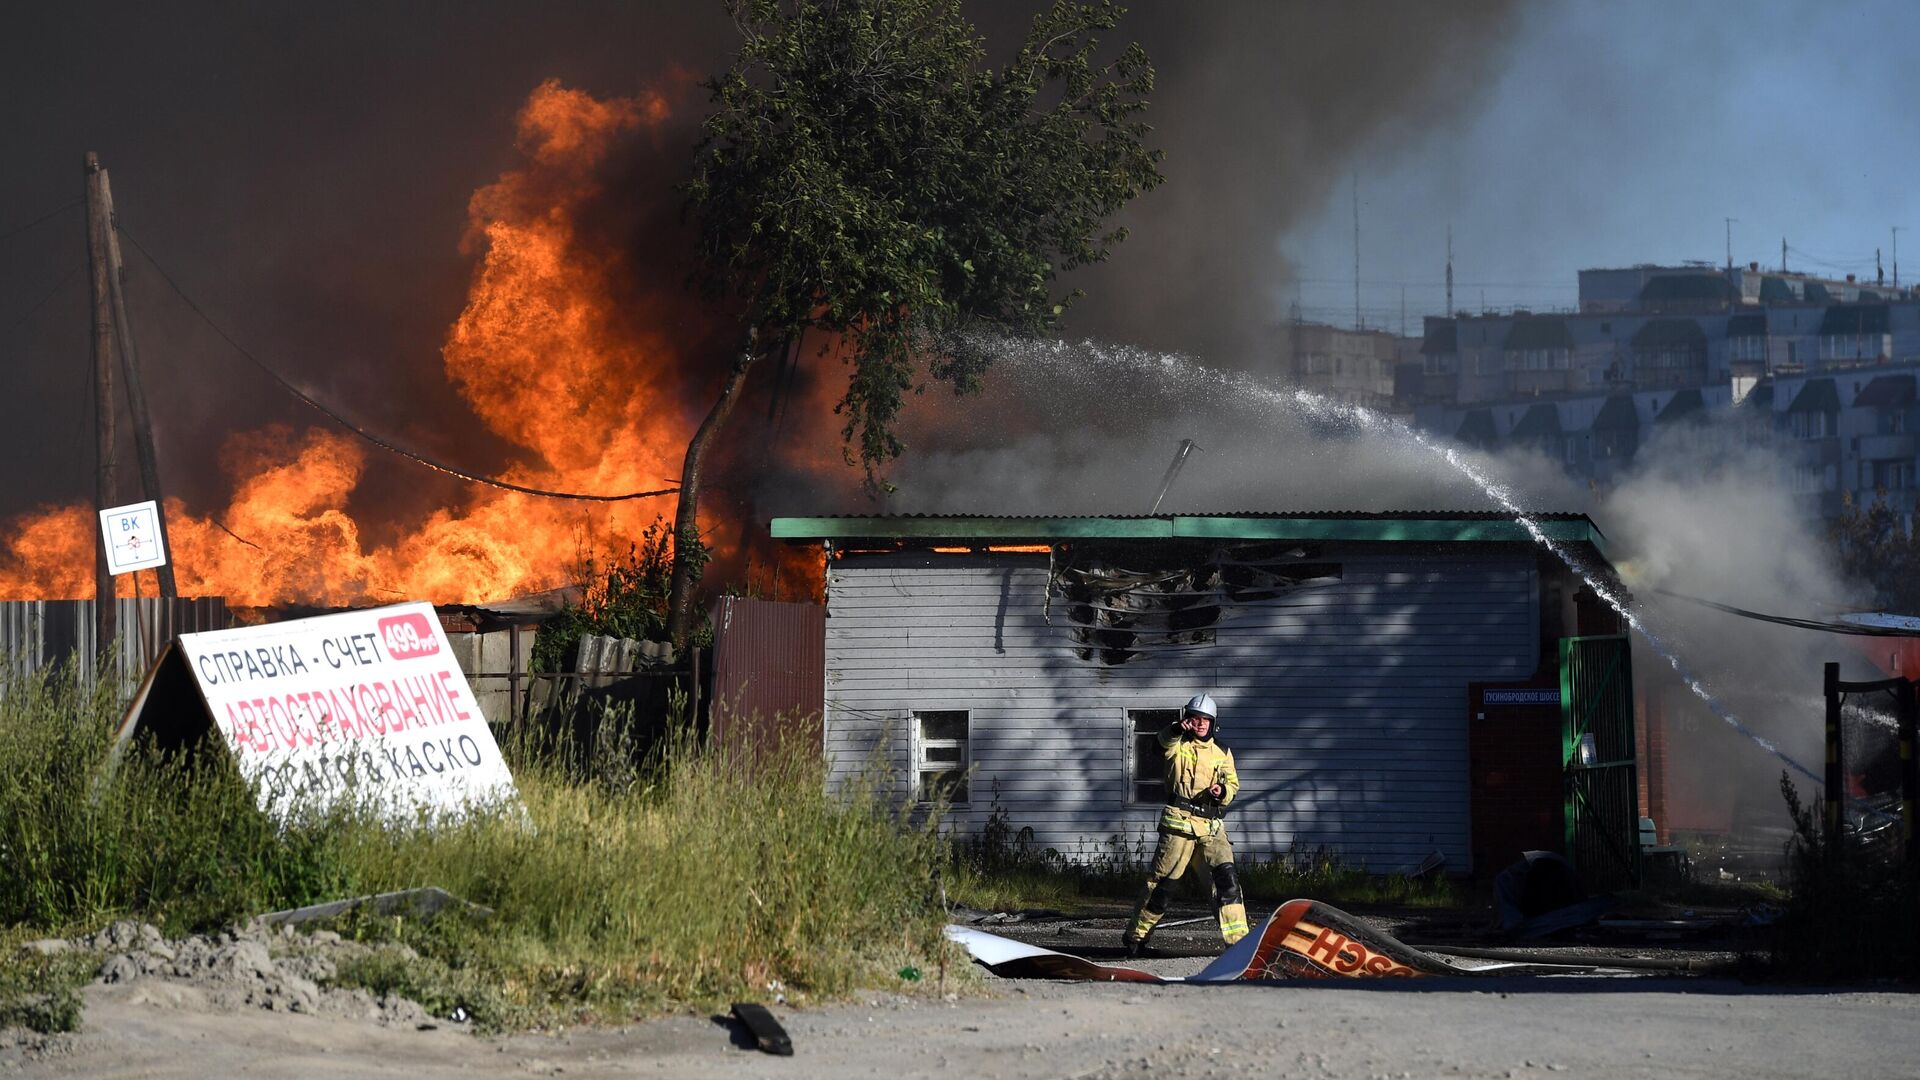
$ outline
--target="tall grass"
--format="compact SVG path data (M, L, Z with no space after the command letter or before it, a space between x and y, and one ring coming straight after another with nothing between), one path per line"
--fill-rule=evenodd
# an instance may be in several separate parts
M984 910L1049 908L1070 909L1096 901L1137 900L1144 887L1156 849L1152 839L1112 837L1097 850L1084 851L1070 859L1033 842L1031 829L1017 829L997 806L977 835L954 844L948 884L949 896L957 903ZM1310 898L1333 904L1382 905L1401 907L1458 907L1464 900L1459 885L1439 874L1423 878L1373 874L1342 859L1332 848L1298 845L1267 858L1242 854L1235 861L1246 898L1257 904L1281 903L1296 898ZM1211 903L1208 873L1196 855L1182 879L1173 883L1173 895L1191 902Z
M664 736L644 756L617 737L601 740L585 754L526 739L506 745L523 806L432 828L394 828L350 810L279 826L256 812L253 794L216 751L168 759L138 747L118 770L102 772L118 702L78 693L70 683L15 677L0 689L0 926L70 932L122 917L146 918L176 932L216 928L252 914L354 895L435 884L497 913L483 922L369 923L361 932L405 939L440 974L457 974L500 1023L632 1014L668 1006L787 994L837 995L858 987L897 984L900 967L927 962L941 950L937 880L946 850L931 825L912 826L870 790L828 795L817 753L769 752L748 763L703 747L682 731Z

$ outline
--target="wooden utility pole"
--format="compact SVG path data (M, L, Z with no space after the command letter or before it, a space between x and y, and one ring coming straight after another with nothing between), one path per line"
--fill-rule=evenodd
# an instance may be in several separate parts
M112 226L106 177L94 152L85 156L85 183L87 214L87 242L92 304L92 355L94 366L96 429L96 510L118 505L115 478L115 416L113 392L113 346L114 326L110 259L107 249ZM95 538L96 653L104 655L111 647L116 633L114 581L108 569L103 542Z
M171 555L172 549L166 526L165 499L159 482L152 430L140 372L138 356L125 298L124 279L125 274L107 170L100 168L97 172L107 215L106 245L113 312L134 432L138 466L145 497L156 502L156 523L165 550ZM171 558L156 569L162 599L172 599L178 596Z

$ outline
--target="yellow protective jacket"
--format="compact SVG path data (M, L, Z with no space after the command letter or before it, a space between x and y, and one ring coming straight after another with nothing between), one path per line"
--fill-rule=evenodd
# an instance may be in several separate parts
M1160 824L1161 830L1192 836L1206 836L1219 832L1223 827L1221 819L1193 813L1175 804L1175 800L1223 808L1232 803L1240 786L1231 752L1214 741L1188 738L1177 723L1162 730L1157 737L1165 759L1165 778L1168 800ZM1216 802L1208 792L1216 783L1222 786L1224 794Z

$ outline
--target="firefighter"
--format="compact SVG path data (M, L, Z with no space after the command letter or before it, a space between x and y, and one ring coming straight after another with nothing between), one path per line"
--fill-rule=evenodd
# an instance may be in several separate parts
M1209 868L1211 889L1221 934L1229 946L1248 934L1247 918L1223 814L1240 787L1231 752L1215 742L1219 731L1217 704L1210 694L1202 693L1189 700L1179 721L1157 734L1165 760L1166 803L1158 828L1158 845L1146 890L1123 940L1128 956L1145 956L1147 939L1165 912L1168 888L1184 874L1196 849Z

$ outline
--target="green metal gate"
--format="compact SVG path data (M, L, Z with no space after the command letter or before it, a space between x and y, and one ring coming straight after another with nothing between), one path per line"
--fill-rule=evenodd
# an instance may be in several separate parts
M1603 890L1636 886L1640 881L1638 800L1630 642L1626 636L1569 637L1561 640L1561 688L1565 790L1564 822L1566 837L1565 853L1589 888Z

